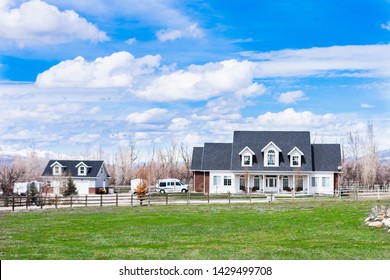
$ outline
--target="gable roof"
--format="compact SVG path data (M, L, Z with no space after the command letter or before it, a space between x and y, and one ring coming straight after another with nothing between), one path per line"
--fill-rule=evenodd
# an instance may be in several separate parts
M247 146L238 154L240 155L244 154L245 151L248 151L251 155L255 155L255 153Z
M339 172L338 167L341 166L341 150L339 144L312 144L313 162L313 169L317 171L332 171Z
M310 137L310 132L306 131L235 131L233 137L233 143L205 143L204 147L194 147L191 170L224 170L239 171L245 169L249 171L295 171L297 168L290 165L290 158L289 154L294 151L299 151L302 155L300 171L332 171L337 172L341 159L340 144L311 144ZM264 155L263 148L268 146L271 142L282 150L279 153L279 166L272 167L264 166ZM249 149L254 153L252 166L242 166L240 155L245 149Z
M232 143L206 143L203 150L202 165L202 170L231 170L231 161Z
M257 171L292 171L295 169L290 166L289 158L286 154L296 146L304 155L302 159L301 170L304 171L312 171L311 154L310 132L304 131L235 131L233 137L232 166L232 170L242 170L241 162L238 155L241 150L247 146L255 153L253 164L251 167L245 167L250 170ZM281 151L279 154L279 166L273 167L264 167L264 152L261 151L271 144L277 146Z
M192 157L191 169L194 170L202 170L202 163L203 151L203 147L194 147Z
M79 177L81 178L92 177L94 178L98 176L99 172L102 167L104 168L104 161L100 160L50 160L47 165L42 175L43 176L53 176L53 171L52 166L56 163L57 163L63 167L63 174L68 175L69 173L73 177ZM83 165L83 164L88 167L86 176L79 176L77 167L81 165L79 164Z

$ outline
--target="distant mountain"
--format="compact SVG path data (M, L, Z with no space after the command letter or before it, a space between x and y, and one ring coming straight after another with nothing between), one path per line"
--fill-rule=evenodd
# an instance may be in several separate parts
M12 165L12 164L14 160L14 156L10 155L0 155L0 166L5 165Z
M385 163L385 164L389 163L390 165L390 149L386 149L388 150L379 151L379 159L381 163Z

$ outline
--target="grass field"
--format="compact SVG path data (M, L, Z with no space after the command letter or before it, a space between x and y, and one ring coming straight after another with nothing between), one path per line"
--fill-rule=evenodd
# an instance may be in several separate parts
M0 213L0 257L4 260L41 259L114 260L137 259L163 260L174 259L222 260L229 259L306 260L390 260L390 234L383 229L375 229L365 226L363 221L368 215L371 206L381 204L375 201L304 201L226 205L205 205L126 207L97 207L43 210L24 212L12 212Z

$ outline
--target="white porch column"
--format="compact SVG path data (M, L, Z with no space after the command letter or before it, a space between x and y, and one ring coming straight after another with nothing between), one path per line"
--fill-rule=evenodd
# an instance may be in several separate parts
M262 178L263 178L262 180L262 184L263 194L265 191L265 176L263 173Z
M295 173L293 176L293 181L292 188L295 189Z
M280 189L281 179L281 175L278 175L277 178L277 189L278 195L280 193Z
M307 175L307 193L309 196L310 192L310 175Z

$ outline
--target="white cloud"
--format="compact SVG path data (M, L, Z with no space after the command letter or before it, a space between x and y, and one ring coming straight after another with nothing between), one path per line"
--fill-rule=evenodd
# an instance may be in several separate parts
M361 106L361 108L369 109L377 107L375 105L364 103L362 103Z
M204 35L204 31L199 28L197 23L194 23L183 29L167 29L161 30L156 33L156 35L159 41L164 42L169 41L173 41L182 38L187 38L198 39L203 37Z
M56 7L40 0L32 0L21 4L20 7L11 9L9 5L10 1L2 0L0 7L0 36L1 40L15 42L18 46L23 47L28 45L45 44L54 44L70 42L76 40L86 40L94 42L101 42L109 40L105 32L100 31L96 26L92 24L72 10L61 11Z
M385 23L383 23L381 24L381 28L384 29L388 30L389 32L390 30L390 21L389 21Z
M262 115L259 115L256 119L256 121L259 125L277 129L288 128L300 128L304 129L311 128L315 128L324 126L334 122L337 117L333 114L317 115L309 111L300 112L296 112L293 108L289 108L283 111L275 113L271 112L268 112Z
M185 70L179 70L171 73L158 76L147 85L136 92L136 95L151 100L161 101L184 100L203 100L222 95L226 93L234 93L240 91L252 94L256 91L260 91L261 86L257 84L253 85L254 70L253 63L248 61L226 60L220 62L212 63L208 63L204 65L191 65Z
M285 104L290 104L295 103L299 101L306 100L308 99L305 95L303 91L299 90L295 91L291 91L280 94L278 98L278 102Z
M158 124L166 122L171 118L171 115L167 109L161 108L153 108L142 112L138 112L132 113L128 115L127 120L129 123L136 124Z
M100 138L100 135L95 133L90 133L82 132L84 133L77 134L69 138L70 142L84 144L93 143Z
M376 45L360 45L338 46L293 50L289 49L277 51L263 52L242 52L241 55L258 61L256 67L257 70L256 75L259 77L285 77L323 75L355 76L376 77L390 77L390 44L381 44Z
M73 87L96 88L130 87L137 82L136 78L145 75L153 73L160 63L160 55L153 56L149 55L137 59L128 52L119 52L106 57L97 58L94 62L88 62L82 57L78 57L72 60L66 60L52 67L48 70L38 75L36 82L37 86L50 88L55 87Z
M137 39L133 37L134 38L128 38L130 39L126 40L126 42L128 45L132 45L136 43L137 41Z
M202 100L227 94L235 94L239 96L248 98L258 96L265 92L265 87L261 84L253 82L255 69L254 63L247 61L228 60L200 65L190 65L186 69L180 70L160 65L161 56L157 55L153 56L149 55L140 58L136 58L128 52L119 52L106 57L98 58L94 61L88 62L82 57L64 61L52 67L48 70L38 75L35 85L44 88L127 88L129 93L143 99L155 101L192 100Z
M171 120L171 123L168 128L169 128L170 131L181 131L185 130L191 125L191 121L186 118L175 118Z

